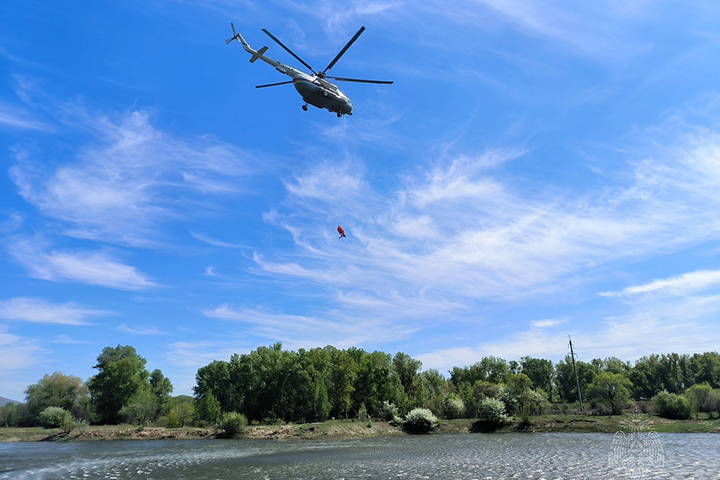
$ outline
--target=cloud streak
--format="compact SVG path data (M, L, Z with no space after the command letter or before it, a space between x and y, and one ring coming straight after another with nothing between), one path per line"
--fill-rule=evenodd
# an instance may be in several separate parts
M162 335L161 331L155 327L135 328L129 327L125 324L122 324L117 327L120 332L129 333L134 335L151 336Z
M52 131L52 126L46 123L33 118L29 112L17 107L0 103L0 127L19 130Z
M628 287L619 292L602 292L598 295L609 297L617 297L656 293L682 294L702 290L712 286L716 286L720 284L720 270L701 270L693 272L687 273L677 276L664 279L655 280L649 283L642 285Z
M85 307L69 302L63 304L51 303L42 299L22 297L18 297L7 300L0 301L0 318L22 321L31 323L69 325L81 326L90 324L85 319L93 317L112 315L110 311Z
M71 281L111 288L134 291L158 286L133 267L117 261L109 254L99 251L76 251L72 252L56 250L46 251L47 247L39 240L19 237L15 237L10 240L9 251L16 261L28 268L33 277L55 282L60 281Z

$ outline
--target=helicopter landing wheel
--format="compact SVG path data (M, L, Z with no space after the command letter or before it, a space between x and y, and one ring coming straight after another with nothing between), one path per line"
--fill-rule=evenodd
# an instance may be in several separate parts
M302 105L302 107L301 107L303 111L308 111L308 109L307 105Z
M340 118L343 116L341 113L337 113L337 117Z

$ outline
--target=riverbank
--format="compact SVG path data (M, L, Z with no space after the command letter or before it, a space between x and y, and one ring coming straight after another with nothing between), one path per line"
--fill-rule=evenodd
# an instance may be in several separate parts
M578 433L613 433L619 431L630 431L633 423L641 428L661 433L720 433L720 418L703 417L698 420L671 420L649 415L592 416L574 415L546 415L533 417L529 423L523 423L519 419L492 432L497 433L524 432L530 433L551 432ZM124 440L180 439L220 438L216 430L203 428L189 428L141 427L126 425L112 426L88 426L66 433L58 429L28 428L0 428L0 442ZM285 441L300 440L329 440L398 435L405 435L402 429L385 422L365 422L345 420L333 420L320 423L252 426L246 427L237 438L268 439ZM476 420L468 419L441 420L440 425L429 434L464 434L487 430L476 424Z

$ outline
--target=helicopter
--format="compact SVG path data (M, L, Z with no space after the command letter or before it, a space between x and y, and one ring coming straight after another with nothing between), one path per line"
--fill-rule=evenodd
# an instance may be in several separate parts
M259 59L271 65L281 73L290 76L293 80L256 86L256 88L264 88L292 83L305 102L302 108L306 112L309 105L336 113L339 118L345 115L352 115L353 106L348 97L339 90L337 86L326 79L332 79L338 81L377 84L392 84L394 81L370 80L330 76L326 74L366 29L363 25L358 31L327 66L323 71L316 71L266 29L261 30L312 72L312 76L264 55L269 47L265 46L258 50L253 49L246 41L241 34L235 31L234 24L230 23L234 35L224 43L228 44L236 39L240 42L244 50L252 55L249 61L253 63Z

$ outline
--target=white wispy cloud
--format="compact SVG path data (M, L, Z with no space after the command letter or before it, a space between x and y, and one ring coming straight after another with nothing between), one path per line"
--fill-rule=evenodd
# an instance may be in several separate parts
M118 261L109 254L101 251L69 251L52 250L41 240L23 237L12 237L7 242L9 251L16 261L28 268L33 277L51 281L71 281L124 290L141 290L158 286L133 267Z
M32 114L23 108L2 103L0 103L0 127L21 130L53 131L53 127L47 123L33 118Z
M136 335L151 336L162 335L162 332L156 327L150 327L136 328L130 327L125 324L120 324L117 328L119 331Z
M702 290L712 286L720 285L720 270L698 270L700 271L691 272L665 279L658 279L646 284L628 287L618 292L600 292L599 296L613 297L626 296L659 292L675 294L680 294Z
M60 344L75 345L90 344L91 342L87 340L79 340L63 334L64 335L59 335L54 338L51 342L53 343Z
M114 118L89 114L79 107L70 106L65 119L75 128L88 130L96 136L93 143L80 149L75 158L69 158L53 169L46 168L28 152L18 151L17 164L10 169L10 175L25 200L36 206L47 216L67 222L69 226L65 233L72 236L145 247L157 240L161 226L174 219L207 212L208 205L202 203L202 197L235 195L242 191L238 180L249 174L247 156L236 148L208 137L187 139L177 138L154 127L147 112L136 111Z
M0 318L15 320L33 323L73 325L88 325L87 318L94 317L112 315L110 311L85 307L72 302L60 303L52 303L42 299L22 297L17 297L7 300L0 301Z
M543 320L539 320L531 322L531 326L537 328L549 328L559 326L567 321L564 319L545 319Z
M252 247L244 245L239 244L235 244L214 239L208 236L203 234L190 231L190 235L195 238L203 242L213 246L221 247L226 248L247 249Z

